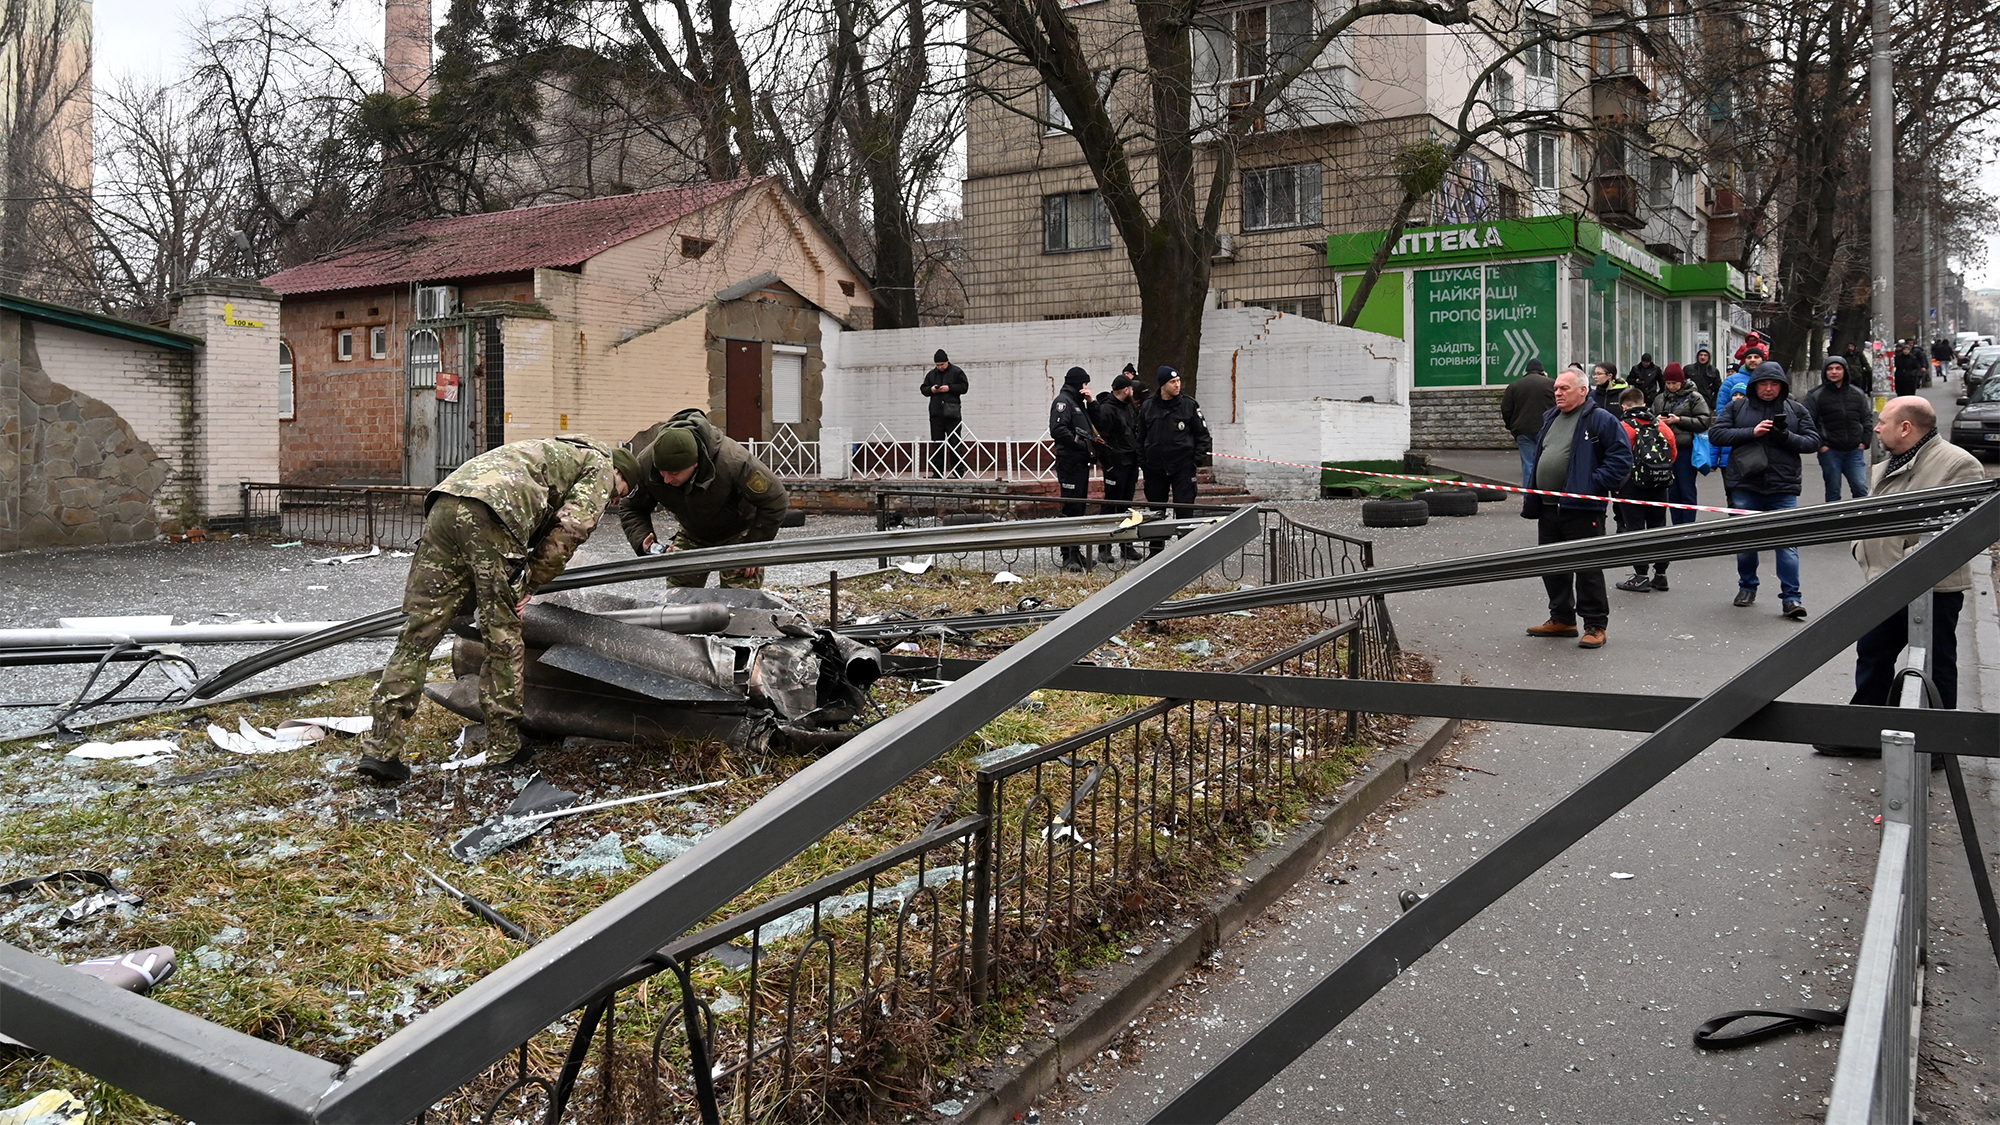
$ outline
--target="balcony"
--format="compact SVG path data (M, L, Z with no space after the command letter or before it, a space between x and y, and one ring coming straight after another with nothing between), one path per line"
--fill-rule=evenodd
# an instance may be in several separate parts
M1359 119L1358 85L1354 69L1344 65L1320 65L1304 72L1260 115L1249 121L1248 134L1353 123ZM1250 107L1263 92L1265 77L1231 79L1194 88L1194 117L1200 125L1199 140L1215 141L1225 125L1236 125L1251 113Z
M1641 211L1641 185L1629 174L1622 172L1610 172L1598 175L1592 183L1591 189L1590 208L1603 225L1622 230L1637 230L1642 228L1646 221Z
M1652 90L1640 71L1632 67L1595 73L1592 78L1592 117L1600 125L1643 126L1651 119Z
M1727 218L1736 216L1740 213L1742 205L1741 195L1737 188L1719 187L1714 190L1714 200L1711 214L1712 218Z

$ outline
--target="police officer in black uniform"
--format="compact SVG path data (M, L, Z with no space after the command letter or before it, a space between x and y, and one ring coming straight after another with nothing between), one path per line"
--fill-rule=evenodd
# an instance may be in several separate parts
M1091 407L1092 417L1100 442L1097 447L1104 485L1103 512L1122 514L1129 510L1136 490L1138 475L1139 440L1135 382L1129 374L1121 373L1113 380L1111 391L1099 393ZM1134 544L1120 545L1123 558L1135 560L1141 557ZM1108 562L1113 552L1110 544L1099 544L1099 557Z
M1048 429L1054 446L1056 472L1063 500L1061 514L1066 517L1085 515L1091 464L1099 446L1099 439L1090 415L1088 389L1089 375L1082 367L1071 367L1066 374L1063 387L1051 404ZM1080 546L1067 546L1062 549L1064 570L1079 572L1094 564Z
M1171 499L1181 519L1193 515L1189 506L1195 501L1197 460L1211 453L1211 436L1198 402L1181 393L1182 380L1177 370L1164 364L1157 372L1157 393L1140 405L1138 411L1145 496L1148 504L1157 507ZM1162 541L1153 540L1154 554L1163 548Z

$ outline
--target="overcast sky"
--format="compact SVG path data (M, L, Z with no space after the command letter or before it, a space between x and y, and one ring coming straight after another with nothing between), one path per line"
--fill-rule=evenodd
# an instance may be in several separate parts
M170 76L184 68L188 25L205 8L224 11L241 6L240 0L95 0L96 58L97 81L107 84L121 75L135 72L155 76ZM342 23L359 42L380 44L383 11L379 0L343 0L335 5ZM1985 238L1985 261L1971 266L1967 280L1970 288L2000 287L2000 231L1991 231ZM1989 158L1978 169L1964 168L1960 174L1977 174L1986 193L2000 197L2000 157ZM1865 176L1865 166L1854 171ZM435 6L441 15L444 5Z

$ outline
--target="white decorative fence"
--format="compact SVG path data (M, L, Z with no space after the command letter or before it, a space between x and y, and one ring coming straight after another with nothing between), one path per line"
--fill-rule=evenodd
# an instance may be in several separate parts
M865 439L851 440L835 428L826 428L820 441L803 441L787 426L780 427L773 440L746 443L752 453L780 477L795 479L908 480L945 479L1022 482L1054 481L1054 446L1046 432L1033 439L985 439L962 425L955 440L938 441L897 437L883 424L878 423Z

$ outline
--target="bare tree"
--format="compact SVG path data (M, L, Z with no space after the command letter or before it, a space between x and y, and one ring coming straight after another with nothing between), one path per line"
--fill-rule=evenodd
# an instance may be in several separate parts
M1227 105L1198 101L1196 42L1214 23L1197 0L1135 0L1130 28L1100 17L1086 32L1069 7L1055 0L962 0L972 25L966 33L979 91L998 105L1076 138L1113 225L1124 245L1141 300L1140 369L1174 365L1193 394L1213 254L1239 148L1329 51L1360 21L1373 17L1410 16L1434 26L1466 26L1474 22L1471 0L1357 0L1317 27L1296 31L1248 95ZM1106 34L1136 35L1140 64L1129 68L1103 68ZM1136 79L1141 93L1120 103L1136 107L1114 119L1109 91ZM1044 87L1053 106L1039 100Z

